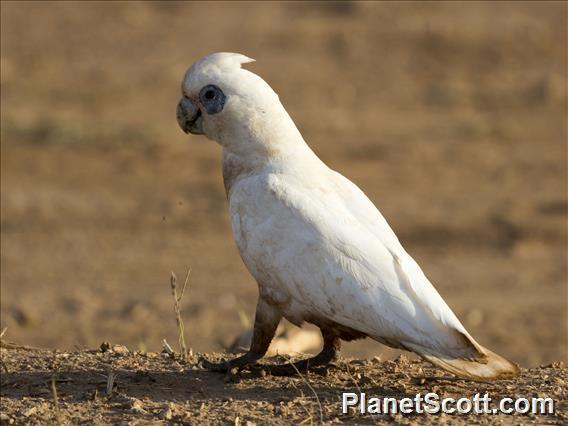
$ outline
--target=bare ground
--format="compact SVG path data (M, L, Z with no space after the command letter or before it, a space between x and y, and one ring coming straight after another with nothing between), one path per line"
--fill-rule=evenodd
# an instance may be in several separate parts
M166 353L128 352L123 345L116 350L94 350L73 352L2 349L3 372L1 384L3 423L52 424L78 424L83 422L98 424L144 424L154 422L185 424L309 424L348 422L358 424L438 424L442 421L458 425L481 424L565 424L568 420L568 370L561 363L524 370L518 379L491 383L476 383L452 378L422 362L408 360L404 355L394 360L341 360L335 367L295 377L275 377L264 375L262 371L243 372L227 376L202 370L197 363L198 355L193 355L186 361ZM451 397L459 398L488 393L493 401L506 397L549 397L554 399L554 415L510 415L388 414L362 415L353 410L341 415L341 392L362 392L377 397L414 398L416 394L434 392L442 398ZM221 355L207 354L207 358L217 358Z

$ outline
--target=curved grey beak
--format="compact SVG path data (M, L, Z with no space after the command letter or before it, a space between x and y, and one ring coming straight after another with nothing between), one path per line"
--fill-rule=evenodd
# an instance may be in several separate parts
M180 127L185 133L199 134L203 134L202 127L201 116L201 112L199 108L192 102L186 97L182 97L180 101L177 106L176 113L177 120Z

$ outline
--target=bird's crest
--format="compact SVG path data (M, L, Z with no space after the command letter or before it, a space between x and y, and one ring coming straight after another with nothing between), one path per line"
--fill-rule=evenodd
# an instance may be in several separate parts
M254 62L255 60L244 55L236 53L224 52L218 52L206 56L194 63L187 71L182 82L182 90L186 93L190 93L191 89L200 88L210 80L216 76L227 74L240 70L243 64Z
M204 71L210 68L216 68L225 71L233 70L236 68L241 68L242 64L254 62L255 60L244 55L243 54L227 52L218 52L206 56L195 63L190 69Z

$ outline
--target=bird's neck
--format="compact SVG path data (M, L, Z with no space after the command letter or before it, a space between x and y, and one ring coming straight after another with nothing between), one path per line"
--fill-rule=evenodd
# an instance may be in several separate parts
M269 124L269 128L263 128L257 124L252 131L241 136L238 143L223 144L223 177L225 189L228 197L231 189L238 180L246 177L268 173L302 173L302 171L311 170L326 166L309 147L304 140L292 120L286 113L287 121L274 120Z
M235 181L242 177L268 172L281 173L288 171L325 166L305 142L297 127L277 98L275 102L251 109L244 107L238 110L238 117L231 121L235 125L231 128L226 128L220 134L220 143L223 147L223 175L227 194Z
M263 154L253 153L242 154L233 152L227 149L223 149L223 179L227 197L236 182L247 177L271 173L282 174L290 173L291 174L302 173L308 171L312 172L320 168L328 168L304 142L303 146L299 146L297 150L284 150L280 151L276 150L269 156Z

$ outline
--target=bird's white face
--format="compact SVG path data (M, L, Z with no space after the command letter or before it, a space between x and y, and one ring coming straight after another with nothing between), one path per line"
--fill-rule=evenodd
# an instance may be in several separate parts
M253 62L253 60L243 55L232 53L216 53L207 56L193 64L185 74L182 84L182 97L177 106L177 121L182 130L187 133L201 134L226 146L230 141L251 139L246 137L245 133L254 127L254 121L258 122L259 115L266 111L266 107L278 100L277 96L267 83L258 76L241 68L241 64Z

